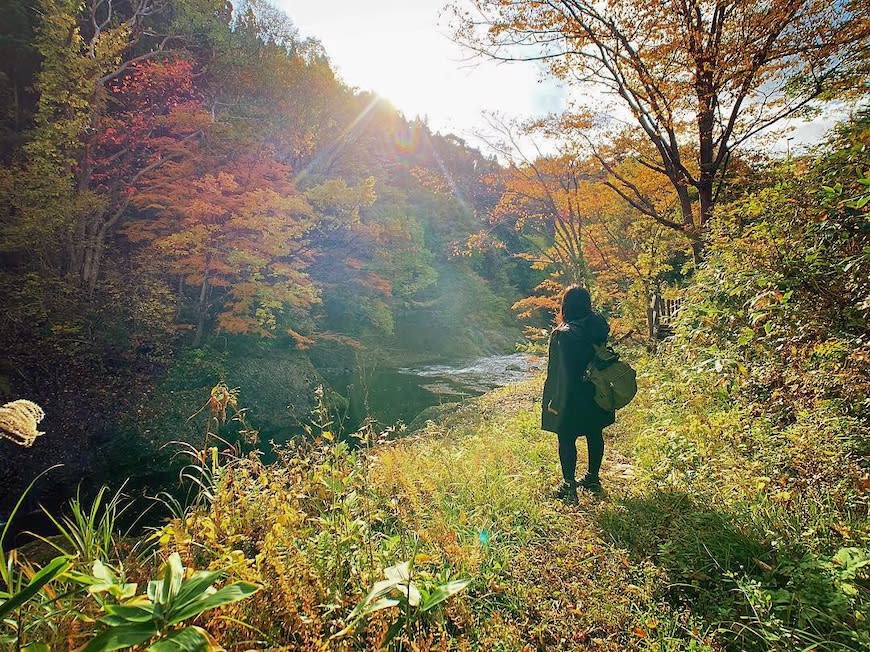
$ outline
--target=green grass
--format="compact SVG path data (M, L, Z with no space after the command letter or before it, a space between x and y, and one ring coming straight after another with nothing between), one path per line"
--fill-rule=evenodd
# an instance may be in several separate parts
M190 507L158 532L159 550L156 556L105 560L133 582L152 576L163 558L178 552L187 566L228 570L229 580L251 582L264 588L249 599L214 610L196 621L228 649L365 650L376 648L389 634L394 650L859 650L867 639L867 520L855 500L833 492L796 494L788 481L772 476L783 449L755 450L746 443L741 412L731 403L676 378L664 379L642 366L642 393L607 432L602 496L582 494L578 506L567 506L548 497L559 478L555 436L539 430L541 379L514 385L447 409L409 435L353 451L327 434L306 445L277 451L275 464L264 465L254 458L226 457L210 498ZM357 607L387 568L410 561L414 583L431 590L457 580L471 580L467 588L429 612L415 612L409 601L356 619ZM41 634L49 643L86 642L101 626L68 620ZM86 595L72 596L69 612L95 613ZM103 544L93 549L105 556L115 547ZM582 468L585 452L582 438L578 443Z
M424 428L418 435L379 452L372 471L376 488L384 496L401 496L400 521L414 526L426 544L443 556L443 562L470 574L474 579L471 604L473 627L469 637L479 649L683 649L708 647L703 630L688 606L663 603L669 583L665 567L651 563L645 554L634 554L645 541L621 539L619 521L626 508L643 506L626 500L626 478L633 471L619 451L609 451L601 475L608 491L602 499L584 493L577 507L566 506L548 498L559 479L555 436L539 429L540 380L500 389L466 405Z

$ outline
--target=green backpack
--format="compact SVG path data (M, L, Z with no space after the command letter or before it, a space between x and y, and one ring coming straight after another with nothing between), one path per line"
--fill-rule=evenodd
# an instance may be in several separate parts
M605 344L593 344L595 354L586 371L586 379L595 386L594 401L604 410L613 411L626 406L637 393L636 372L631 366L619 359L619 355L609 346Z

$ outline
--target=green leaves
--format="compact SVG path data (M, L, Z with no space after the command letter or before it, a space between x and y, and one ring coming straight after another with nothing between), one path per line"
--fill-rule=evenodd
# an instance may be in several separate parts
M829 203L836 203L844 207L858 212L870 203L870 170L865 170L856 180L858 185L860 186L855 194L848 193L843 183L839 182L832 185L821 185L824 200Z
M332 636L331 640L345 636L353 630L361 619L377 611L394 607L400 607L398 618L390 627L381 643L383 648L405 628L452 596L464 590L470 582L468 579L440 582L431 579L424 575L414 578L411 563L406 561L384 569L385 579L375 583L365 597L348 616L349 625Z
M93 577L77 574L70 576L75 580L88 586L88 591L95 594L105 592L124 601L119 604L103 604L105 615L98 620L109 627L86 646L84 652L106 652L143 643L157 636L159 640L147 649L155 652L215 650L220 648L207 632L197 627L187 627L179 630L173 628L209 610L245 599L261 588L247 582L235 582L216 590L213 584L224 575L224 571L195 571L185 580L186 572L178 553L172 553L161 569L161 579L149 581L146 595L134 596L136 585L122 582L101 562L94 562Z
M420 607L423 612L428 611L466 588L470 582L469 578L449 582L435 587L430 591L424 591L424 597Z
M108 566L99 560L93 562L92 575L72 572L67 575L79 584L86 584L88 593L95 594L107 592L118 600L131 598L136 594L137 583L126 583L119 580Z
M183 580L184 570L180 557L177 553L172 553L163 568L163 579L149 582L147 590L149 599L159 604L164 605L169 603L172 598L176 596L181 586Z
M48 583L63 574L70 566L70 561L68 557L62 556L53 559L44 567L37 572L23 588L0 603L0 621L33 597Z
M148 652L209 652L223 649L216 642L210 634L200 627L192 626L178 631L162 639L148 648Z
M173 609L168 618L168 624L173 625L196 616L205 611L245 599L261 588L250 583L236 582L213 592L211 587L200 593L187 602L183 602Z
M85 647L83 652L108 652L129 647L143 643L159 633L156 624L150 621L142 623L120 623L111 627L90 641Z

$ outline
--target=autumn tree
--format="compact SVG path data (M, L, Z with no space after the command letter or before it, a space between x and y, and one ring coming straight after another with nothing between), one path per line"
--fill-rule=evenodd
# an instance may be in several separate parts
M654 302L667 292L679 288L682 277L681 266L690 256L686 241L677 233L637 210L611 189L603 178L592 186L588 199L596 208L587 212L588 219L585 230L584 256L595 283L597 299L617 320L613 330L644 332L651 340L655 338L658 316L654 309ZM649 182L643 186L653 194L665 195L666 180L643 169ZM632 174L631 170L622 170L627 174ZM629 162L623 166L636 164Z
M590 178L582 162L571 157L552 156L510 164L502 174L503 195L489 216L493 222L509 221L516 230L526 235L529 251L520 255L531 263L533 269L546 270L550 276L537 290L543 292L543 297L532 297L519 301L514 307L528 317L535 308L555 309L559 287L571 284L590 285L591 277L584 253L585 228L590 212L598 209L585 201L588 197Z
M165 58L168 36L156 40L148 25L167 5L159 0L138 0L123 3L112 0L88 0L85 4L60 0L40 0L41 19L35 35L35 46L43 60L34 85L40 94L31 138L24 148L25 164L16 174L15 192L10 202L14 217L6 224L6 245L10 250L25 248L36 241L47 244L40 264L74 280L90 297L95 289L109 233L117 227L140 180L178 151L178 141L197 133L200 126L191 117L190 106L198 103L198 94L192 83L192 64L184 58Z
M219 330L236 333L252 333L268 337L284 331L302 345L308 341L293 328L293 310L306 310L318 301L318 293L305 270L312 259L304 238L314 223L314 214L308 200L294 187L290 170L266 153L233 160L191 179L183 166L165 165L147 186L132 200L139 210L153 215L153 219L136 219L124 231L131 241L145 243L147 254L164 263L168 273L179 280L179 292L184 301L189 294L193 307L194 347L200 344L213 318Z
M612 159L599 156L612 178L612 186L624 199L660 223L690 237L696 256L701 254L703 238L733 153L756 135L815 106L824 99L851 91L863 82L868 69L866 53L870 28L870 5L859 0L832 3L824 0L772 0L763 4L746 0L610 0L604 3L591 0L563 0L548 2L537 0L472 0L470 10L456 2L453 13L457 39L481 54L501 60L538 60L546 62L550 73L566 84L595 89L617 99L652 147L627 153L651 170L666 177L678 199L679 209L674 215L651 211L641 190L620 175ZM564 123L587 130L595 125L587 118L598 100L592 95L583 110L584 119Z
M84 284L92 292L96 285L108 234L118 224L133 198L151 173L171 159L192 155L191 140L200 137L209 126L210 119L203 109L199 93L193 82L193 65L186 59L147 61L131 65L128 73L111 83L109 97L115 104L114 110L108 111L95 124L93 137L88 139L86 151L79 165L79 184L99 196L101 210L92 211L80 218L74 230L70 249L72 269L78 270Z
M633 327L648 319L646 311L650 298L662 291L664 275L672 270L682 248L679 236L637 210L609 188L604 174L593 159L564 155L543 157L508 167L501 174L502 197L490 214L492 225L507 223L524 236L527 250L519 255L547 275L531 295L516 302L514 306L522 318L529 318L539 310L556 311L562 289L568 284L579 284L594 290L598 304L606 306ZM619 168L619 172L631 176L652 195L671 196L653 185L663 186L660 178L641 167L647 178L642 181L629 162ZM480 234L475 234L469 241L470 246L493 247L492 241L480 242Z

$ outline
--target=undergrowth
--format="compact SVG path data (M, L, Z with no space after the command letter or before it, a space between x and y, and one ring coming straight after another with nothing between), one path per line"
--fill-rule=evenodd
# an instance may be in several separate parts
M118 495L93 508L76 507L86 518L66 520L67 534L52 540L51 554L65 553L70 568L19 608L8 640L21 649L77 649L112 626L100 613L115 608L80 586L109 576L118 601L130 600L177 555L174 567L207 572L228 587L246 587L236 600L199 612L179 625L231 650L365 650L386 647L397 650L865 650L869 528L859 486L861 469L844 466L837 449L820 458L841 464L838 472L812 465L812 487L800 480L810 436L835 447L823 413L794 424L786 436L718 391L715 378L665 355L640 359L641 393L610 431L603 478L607 492L602 498L583 495L579 507L566 507L548 497L557 477L556 448L552 436L539 430L540 379L497 391L463 404L411 434L367 428L345 442L334 436L324 410L316 417L309 439L276 449L274 464L219 444L191 454L191 464L182 474L195 489L189 500L172 502L173 518L146 537L105 536L124 504ZM9 566L32 578L40 550L16 553ZM783 459L793 460L793 471L783 472ZM84 555L80 541L93 541ZM182 629L159 631L165 638Z
M617 446L633 459L638 473L621 500L598 514L598 523L636 559L650 560L668 575L667 600L672 604L691 604L698 616L716 627L716 638L731 649L784 650L868 649L870 633L866 620L870 599L866 472L853 452L849 426L838 411L818 406L784 428L746 404L735 402L716 369L693 366L679 350L641 361L641 393L618 427Z

